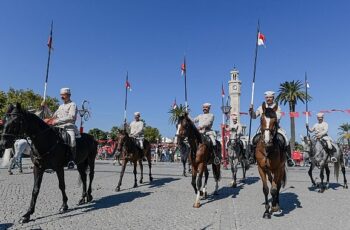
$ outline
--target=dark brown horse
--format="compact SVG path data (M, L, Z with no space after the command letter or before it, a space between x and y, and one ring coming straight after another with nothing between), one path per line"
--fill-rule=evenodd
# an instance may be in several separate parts
M199 133L199 132L187 114L179 117L177 127L177 144L181 143L187 136L190 147L190 152L189 157L192 167L192 185L196 194L196 199L193 207L198 208L200 207L200 196L207 196L206 187L209 174L207 167L207 165L212 164L212 168L215 181L216 181L216 185L214 194L217 194L218 187L218 183L220 179L220 164L214 164L215 154L212 150L212 145L206 137ZM203 172L205 175L205 180L204 185L202 191L202 182ZM221 152L220 148L220 144L221 143L217 142L217 151Z
M153 179L151 172L151 147L150 143L145 139L143 144L144 148L142 149L137 145L134 139L130 137L126 131L122 130L117 136L117 151L121 154L122 164L122 168L119 181L115 191L120 191L120 187L122 183L122 180L128 160L132 162L134 167L133 174L134 172L134 188L137 187L137 173L136 166L138 161L140 165L141 174L140 183L143 183L143 164L142 162L144 157L147 158L148 163L149 167L149 178L152 183Z
M282 186L284 187L286 183L286 172L285 168L286 156L279 146L278 140L277 138L278 122L276 114L277 104L273 109L269 108L265 108L265 106L263 103L263 113L261 116L261 135L257 145L255 154L258 166L258 170L263 184L263 190L265 197L265 210L263 218L270 219L272 213L280 211L279 202L279 196L280 190ZM267 184L267 177L271 184L270 192L272 196L272 206L270 211L269 201L268 200L269 188Z

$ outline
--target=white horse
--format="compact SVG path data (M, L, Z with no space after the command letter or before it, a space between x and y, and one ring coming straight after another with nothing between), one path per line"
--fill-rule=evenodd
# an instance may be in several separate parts
M8 164L8 171L10 175L13 175L12 170L17 165L19 169L20 174L21 173L23 172L22 167L22 159L23 155L25 155L30 156L31 150L31 148L26 139L19 139L15 141L14 146L13 148L6 149L4 153L2 165L2 167L6 167ZM12 158L10 157L13 156Z

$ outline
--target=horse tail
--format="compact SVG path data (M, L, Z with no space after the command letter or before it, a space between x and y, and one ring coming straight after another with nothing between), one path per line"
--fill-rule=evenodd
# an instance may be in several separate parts
M336 180L338 184L339 174L340 168L340 164L339 159L338 161L334 163L334 175L336 179Z
M9 163L11 158L11 152L13 151L12 148L8 148L7 150L6 148L3 156L3 160L1 165L2 167L6 167Z

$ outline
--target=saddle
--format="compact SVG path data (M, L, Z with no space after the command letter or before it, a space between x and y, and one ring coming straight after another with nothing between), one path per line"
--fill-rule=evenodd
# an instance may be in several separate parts
M64 144L70 146L71 144L71 139L69 134L67 133L65 129L57 127L53 127L54 131L57 133L62 144Z
M276 138L278 142L278 144L280 148L281 149L285 151L286 141L282 134L278 133L276 134ZM260 138L261 138L261 134L260 132L256 134L253 138L252 143L254 148L256 147L258 143Z

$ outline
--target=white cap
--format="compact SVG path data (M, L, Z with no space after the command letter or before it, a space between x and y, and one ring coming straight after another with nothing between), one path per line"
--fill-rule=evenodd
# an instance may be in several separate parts
M136 116L140 116L141 115L140 112L135 112L134 115Z
M211 104L209 103L205 103L201 106L206 107L211 107Z
M323 118L324 117L324 113L321 113L321 112L317 114L317 117L322 117Z
M265 97L269 96L273 96L274 97L275 96L275 92L273 91L267 91L264 93Z
M61 88L60 93L61 94L71 94L70 88Z

